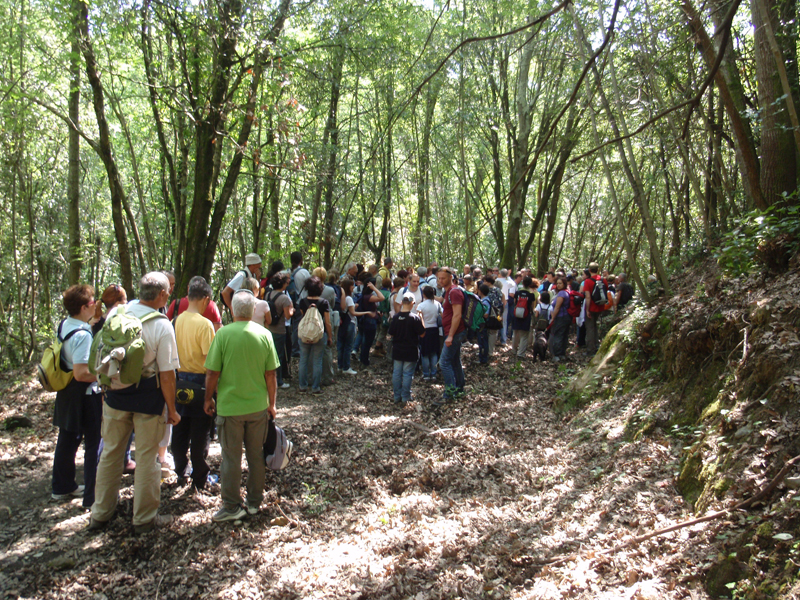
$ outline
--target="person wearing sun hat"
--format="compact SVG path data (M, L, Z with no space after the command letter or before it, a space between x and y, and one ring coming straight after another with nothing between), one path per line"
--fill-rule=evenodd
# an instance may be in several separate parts
M226 306L231 309L231 301L233 294L241 288L245 279L251 277L260 280L261 275L262 259L257 253L250 253L245 256L245 269L238 271L234 277L228 283L221 293L222 298Z

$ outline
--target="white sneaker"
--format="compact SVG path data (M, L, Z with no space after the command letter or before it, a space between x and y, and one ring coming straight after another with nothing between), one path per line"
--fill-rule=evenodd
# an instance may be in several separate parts
M356 371L351 368L350 369L343 371L342 372L342 373L350 375L357 375L357 371Z
M283 383L280 387L280 389L289 389L291 387L290 384L287 383Z
M51 499L57 501L62 501L68 499L79 497L82 497L84 492L85 486L80 484L73 492L65 494L59 494L51 493Z

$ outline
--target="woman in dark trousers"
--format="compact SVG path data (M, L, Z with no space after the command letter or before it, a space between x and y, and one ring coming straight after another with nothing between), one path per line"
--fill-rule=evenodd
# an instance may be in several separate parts
M96 384L96 377L88 370L89 356L93 338L89 324L95 313L94 287L87 285L73 285L63 293L63 304L69 316L60 323L56 333L63 342L61 356L64 369L73 372L73 380L62 390L56 394L53 424L59 428L59 432L54 455L52 481L52 500L64 500L83 496L83 507L90 508L94 502L96 474L101 438L102 394ZM84 444L84 485L78 485L75 480L76 472L75 458L82 440Z
M369 354L377 333L378 319L377 305L384 299L383 294L376 288L374 279L369 278L365 280L361 299L358 306L358 312L370 313L360 317L359 324L362 335L362 341L360 355L360 361L363 366L369 366Z

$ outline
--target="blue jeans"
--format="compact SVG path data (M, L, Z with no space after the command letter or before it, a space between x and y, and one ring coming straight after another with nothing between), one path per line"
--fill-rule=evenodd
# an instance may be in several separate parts
M435 377L439 358L438 354L432 354L428 355L423 355L421 358L423 377Z
M300 340L300 350L299 373L298 371L300 389L304 390L308 388L308 370L309 360L311 361L312 373L312 379L311 386L312 390L316 391L321 389L321 383L323 363L323 354L325 346L327 342L327 332L325 332L320 340L314 344L308 344Z
M338 359L338 368L345 371L351 369L351 354L355 337L356 324L352 320L349 325L340 327L337 341Z
M393 360L393 374L392 378L394 398L394 402L408 402L411 398L411 385L417 361L407 361Z
M273 333L272 336L273 340L279 359L281 366L276 371L278 387L279 386L283 385L283 365L286 361L285 354L286 356L285 346L286 338L286 334L277 334Z
M510 311L510 303L505 308L503 315L503 325L500 331L500 339L502 344L506 344L508 339L508 331L511 327L511 323L509 321L511 320Z
M477 342L479 346L479 363L484 364L488 363L489 355L489 332L485 327L477 332Z
M463 392L465 384L465 378L461 360L461 347L466 338L466 329L453 337L452 343L449 347L445 344L442 348L439 365L444 381L445 387L444 398L451 399L458 393Z

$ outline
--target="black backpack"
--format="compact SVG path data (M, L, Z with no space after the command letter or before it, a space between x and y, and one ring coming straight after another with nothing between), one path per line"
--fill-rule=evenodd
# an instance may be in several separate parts
M594 280L594 287L592 291L591 298L592 302L597 305L604 305L608 303L608 298L607 294L608 290L605 281L601 278L596 279L598 280Z
M279 292L273 296L275 290L269 289L265 297L270 311L271 317L271 323L275 324L279 318L279 312L275 302L276 298L283 292Z

